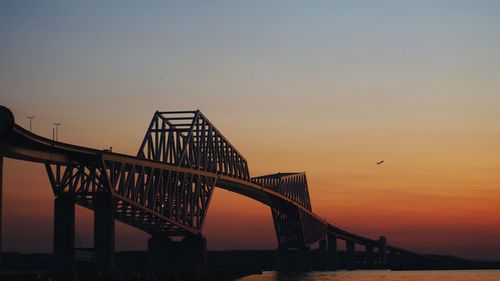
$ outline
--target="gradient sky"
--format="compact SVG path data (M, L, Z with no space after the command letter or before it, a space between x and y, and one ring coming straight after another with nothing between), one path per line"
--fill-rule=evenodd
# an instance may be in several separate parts
M135 155L154 110L200 109L246 157L253 176L281 171L306 171L314 211L340 227L374 238L387 235L389 243L424 253L441 253L473 258L500 259L500 1L207 1L149 2L1 1L0 6L0 104L12 109L20 125L28 127L27 115L35 115L34 132L51 138L53 122L61 122L60 141L98 148L113 147L114 151ZM3 246L6 251L51 252L53 197L43 165L5 160ZM269 207L227 191L215 190L204 231L211 249L255 249L276 248L276 241ZM148 235L117 222L117 249L145 249ZM92 219L89 211L78 208L77 245L92 245ZM374 162L385 159L384 165L377 166Z

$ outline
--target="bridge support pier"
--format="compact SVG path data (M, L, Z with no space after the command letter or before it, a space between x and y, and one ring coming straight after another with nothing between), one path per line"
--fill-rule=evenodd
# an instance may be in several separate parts
M207 247L206 238L199 236L189 236L180 241L174 241L166 235L158 234L152 236L148 241L148 259L150 266L156 269L164 269L164 270L185 268L200 267L205 266L207 262L207 254L206 256Z
M327 238L324 239L319 241L319 254L317 259L313 259L313 266L311 266L315 269L324 270L328 270L328 251Z
M151 237L148 241L148 249L147 253L148 257L148 262L151 267L157 269L168 269L171 267L176 267L180 266L180 261L178 256L176 260L177 246L173 240L169 237L165 235L157 234Z
M203 266L207 264L207 243L206 239L200 235L196 236L189 236L184 238L181 242L182 252L181 254L182 258L183 266L188 267L198 267Z
M97 193L94 197L94 247L96 254L96 265L98 271L108 271L113 269L114 263L115 237L114 205L112 197L110 193L103 192L101 193Z
M364 263L365 261L364 267L367 268L371 268L375 267L373 256L373 254L374 246L369 244L370 245L365 245L365 252Z
M327 234L326 237L325 241L326 247L325 264L326 268L324 269L332 271L337 270L337 236L333 234ZM321 244L320 247L321 249Z
M278 254L277 271L311 271L311 254L309 248L305 247L300 249L278 249Z
M350 240L346 240L346 269L349 270L354 270L356 267L356 255L355 244L354 242Z
M379 241L378 249L379 251L381 266L385 268L388 264L387 253L387 238L384 236L380 236Z
M54 241L53 245L54 261L54 267L56 280L75 280L75 254L74 250L75 232L75 208L74 195L67 193L62 193L58 195L57 194L54 203Z

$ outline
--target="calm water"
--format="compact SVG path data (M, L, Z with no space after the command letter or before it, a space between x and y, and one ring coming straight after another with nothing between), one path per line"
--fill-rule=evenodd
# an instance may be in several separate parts
M241 281L327 281L500 281L500 270L471 270L469 271L356 271L320 272L298 273L289 273L289 274L273 272L265 272L261 275L252 275L238 280Z

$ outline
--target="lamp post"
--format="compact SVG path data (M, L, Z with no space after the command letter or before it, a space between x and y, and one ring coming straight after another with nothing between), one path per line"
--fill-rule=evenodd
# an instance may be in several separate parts
M33 118L34 120L35 116L27 116L26 118L30 119L29 120L29 129L31 133L32 131L32 120Z
M55 124L51 124L55 126L55 136L54 134L54 130L53 133L53 140L58 141L58 127L63 124L60 123L53 123Z

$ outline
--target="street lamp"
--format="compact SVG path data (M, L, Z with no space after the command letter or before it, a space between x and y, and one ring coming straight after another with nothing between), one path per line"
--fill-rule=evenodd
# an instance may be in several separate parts
M55 130L54 132L54 128L53 131L53 140L58 141L58 127L63 124L60 123L53 123L55 124L51 124L55 126ZM54 133L55 132L55 135Z
M32 119L36 118L34 117L36 116L27 116L26 118L30 119L29 120L29 129L31 133L32 130Z

